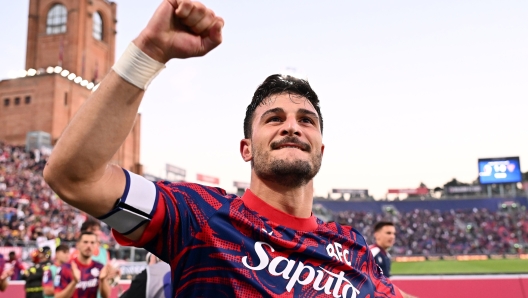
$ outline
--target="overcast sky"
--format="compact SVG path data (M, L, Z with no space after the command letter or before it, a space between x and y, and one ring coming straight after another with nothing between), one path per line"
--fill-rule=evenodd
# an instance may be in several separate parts
M249 182L250 166L241 160L238 141L243 137L242 125L245 109L256 87L269 75L293 68L306 76L321 99L326 149L321 170L315 180L315 194L325 196L333 188L366 188L377 197L383 197L389 188L415 188L421 182L432 188L443 184L454 177L465 182L472 182L478 175L477 159L485 157L520 156L522 164L528 162L528 1L522 1L320 1L218 1L202 1L225 19L224 44L205 57L171 62L150 86L142 104L141 157L145 172L163 177L165 164L169 163L187 169L189 181L195 181L197 173L219 177L221 186L233 192L232 181ZM0 78L6 78L9 71L24 69L27 27L28 0L2 1L4 9L0 22ZM160 1L119 0L118 4L117 45L116 56L120 54L144 26Z

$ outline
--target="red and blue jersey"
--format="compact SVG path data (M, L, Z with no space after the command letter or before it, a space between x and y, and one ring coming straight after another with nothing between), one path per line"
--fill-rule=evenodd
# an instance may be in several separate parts
M369 247L373 255L374 259L376 263L380 268L381 269L384 276L389 277L391 276L390 269L391 271L391 257L389 253L384 249L376 244L374 244Z
M139 241L134 242L113 231L120 244L143 247L171 265L173 297L351 297L359 298L390 297L401 297L400 292L384 277L376 264L364 238L353 228L335 223L325 223L314 216L307 218L297 218L274 208L256 196L249 190L241 197L226 194L225 190L189 183L156 182L156 198L147 198L154 201L153 217ZM130 195L128 185L125 195Z
M99 287L99 276L101 271L104 266L97 262L92 260L89 264L83 264L78 261L78 259L75 259L70 262L75 262L81 273L80 281L77 284L72 298L96 298ZM65 289L73 279L73 273L71 267L71 263L66 263L57 269L56 278L54 285L55 287L55 293L58 293Z

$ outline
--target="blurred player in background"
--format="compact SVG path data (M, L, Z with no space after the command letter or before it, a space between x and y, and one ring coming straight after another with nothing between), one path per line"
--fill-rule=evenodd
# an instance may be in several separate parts
M54 283L61 281L56 278L58 269L60 268L70 260L70 247L64 244L60 244L62 245L57 246L55 254L55 259L53 263L44 273L42 282L43 288L44 298L54 298Z
M391 257L388 251L393 246L395 242L396 232L394 224L391 222L383 221L377 223L374 227L374 234L375 244L369 246L372 253L375 261L381 269L383 274L388 278L391 276ZM400 289L404 298L417 298L411 295L404 292Z
M32 254L33 265L24 271L22 278L25 280L25 286L26 298L43 298L43 286L42 282L45 271L49 270L49 268L52 264L50 258L51 260L51 250L49 246L45 246L36 250Z
M108 267L92 260L93 249L96 242L96 236L92 233L86 231L81 233L77 242L77 249L79 252L78 256L70 262L61 266L57 271L57 281L55 284L55 298L96 298L98 289L100 291L103 298L108 298L110 294L110 286L108 280Z
M375 244L370 245L370 248L376 262L381 269L383 273L386 277L390 277L391 265L391 257L388 251L394 244L395 240L396 232L394 224L391 222L378 222L374 227L374 234Z
M9 258L8 263L10 263L13 269L13 275L11 276L11 280L20 280L23 272L25 268L17 257L15 252L13 251L12 250L9 254Z
M10 265L6 266L6 263L3 255L1 253L0 256L0 291L4 291L7 289L9 281L8 282L9 278L13 273L13 269Z
M92 259L106 266L109 262L109 253L105 246L101 242L101 225L100 221L92 217L88 217L81 227L81 232L86 231L95 234L97 238L95 247L93 252ZM76 257L77 252L73 252L72 257Z

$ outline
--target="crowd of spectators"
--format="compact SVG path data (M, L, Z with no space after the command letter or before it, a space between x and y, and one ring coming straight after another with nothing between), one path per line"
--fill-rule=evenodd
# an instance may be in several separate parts
M469 254L507 254L527 251L528 237L528 215L525 209L521 207L508 208L493 212L486 209L454 210L444 212L427 210L418 210L400 213L394 210L388 211L382 214L347 211L343 211L336 214L335 218L337 222L350 225L361 232L371 244L374 224L382 220L394 222L397 231L395 244L392 250L392 255L446 255Z
M395 222L397 230L397 239L392 251L393 255L412 255L499 254L519 252L519 244L528 244L528 216L527 211L518 207L492 212L485 209L461 210L445 212L426 210L416 210L412 212L400 213L395 210L381 214L347 211L342 211L332 216L339 223L350 225L360 231L371 242L372 228L377 221L386 220ZM26 152L24 147L7 145L0 142L0 246L18 246L33 245L38 241L58 238L67 242L74 241L81 224L87 218L83 213L61 201L45 182L41 174L48 158L37 150ZM103 225L103 242L112 245L116 244Z
M44 240L59 238L63 241L74 241L75 235L85 218L83 214L61 201L53 192L45 182L42 176L42 172L46 162L47 156L42 155L38 150L26 153L24 147L7 145L0 142L0 246L19 246Z

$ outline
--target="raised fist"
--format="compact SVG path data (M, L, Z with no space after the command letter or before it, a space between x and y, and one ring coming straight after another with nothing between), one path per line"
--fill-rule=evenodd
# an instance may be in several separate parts
M206 54L217 46L222 42L222 29L224 25L223 19L215 15L213 11L209 9L199 2L184 0L163 0L147 25L134 42L140 49L152 58L160 62L165 63L174 58L186 58L202 56Z

